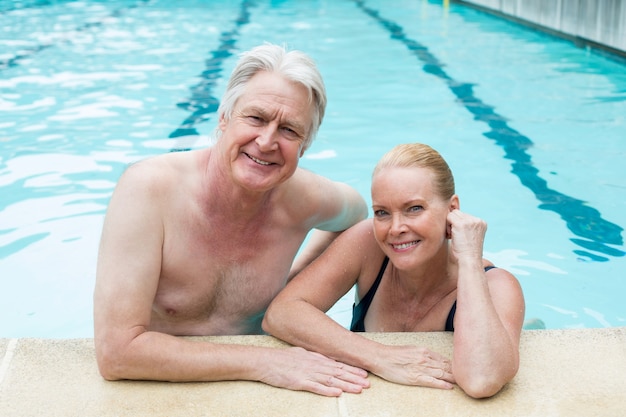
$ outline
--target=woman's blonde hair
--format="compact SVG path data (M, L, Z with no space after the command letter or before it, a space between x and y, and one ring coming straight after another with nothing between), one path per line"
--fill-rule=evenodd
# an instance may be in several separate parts
M434 174L434 184L436 193L444 199L450 199L455 193L455 189L454 178L449 166L442 156L435 150L429 146L421 143L398 144L381 158L374 169L372 177L376 176L380 171L386 168L423 168L430 169Z

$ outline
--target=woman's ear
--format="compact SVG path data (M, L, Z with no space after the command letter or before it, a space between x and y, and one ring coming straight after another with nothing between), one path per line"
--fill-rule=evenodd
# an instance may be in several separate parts
M449 205L449 210L451 211L456 209L460 209L460 204L458 194L457 196L456 194L451 197Z
M458 195L454 194L450 199L449 204L449 212L451 212L456 209L460 209L460 205ZM451 239L452 237L451 225L449 221L448 220L446 227L446 239Z

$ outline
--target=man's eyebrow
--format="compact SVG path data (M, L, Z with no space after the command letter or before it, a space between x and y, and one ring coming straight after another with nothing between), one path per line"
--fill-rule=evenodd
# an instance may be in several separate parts
M305 125L293 120L289 120L285 121L282 121L280 125L285 126L303 135L306 135L307 129ZM256 106L252 106L242 109L242 113L251 112L259 115L263 118L269 118L269 114L265 110L264 108Z
M255 113L260 115L264 117L268 117L266 112L263 108L256 106L251 106L249 107L244 107L241 109L241 113Z

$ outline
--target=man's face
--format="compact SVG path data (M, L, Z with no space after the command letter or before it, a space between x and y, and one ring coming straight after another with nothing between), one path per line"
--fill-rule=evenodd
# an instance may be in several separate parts
M219 126L222 131L221 144L226 147L230 159L231 171L234 181L245 188L256 191L266 191L287 180L295 171L303 151L303 143L310 133L313 110L306 88L301 85L291 82L276 74L263 71L254 75L247 85L244 92L235 104L232 116L228 121L224 118L220 119Z

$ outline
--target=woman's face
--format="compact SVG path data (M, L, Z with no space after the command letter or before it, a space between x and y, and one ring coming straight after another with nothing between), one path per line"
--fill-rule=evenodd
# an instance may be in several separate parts
M373 177L372 182L373 221L375 238L384 252L399 270L406 269L429 260L437 254L447 240L447 216L456 197L446 201L437 194L434 185L434 175L431 169L423 168L384 168Z

